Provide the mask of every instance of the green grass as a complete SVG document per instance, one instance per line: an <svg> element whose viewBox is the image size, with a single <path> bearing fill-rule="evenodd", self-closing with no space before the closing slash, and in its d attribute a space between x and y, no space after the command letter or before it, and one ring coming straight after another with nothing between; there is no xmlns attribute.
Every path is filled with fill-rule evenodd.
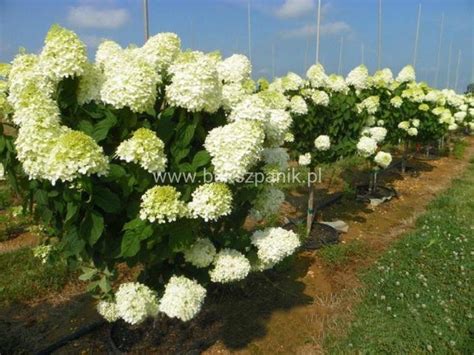
<svg viewBox="0 0 474 355"><path fill-rule="evenodd" d="M365 283L365 292L361 302L355 309L354 319L348 330L345 338L335 334L327 339L326 349L331 353L398 354L432 352L442 354L455 353L470 354L474 348L474 308L473 298L474 250L474 164L471 164L463 178L454 181L453 186L434 201L423 216L418 219L415 231L398 241L375 265L365 272L362 278ZM343 324L340 329L348 326Z"/></svg>
<svg viewBox="0 0 474 355"><path fill-rule="evenodd" d="M327 246L320 250L319 256L326 265L334 267L339 267L344 265L351 261L352 258L357 257L366 256L368 250L367 246L363 243L359 241L352 241L345 244L339 244Z"/></svg>
<svg viewBox="0 0 474 355"><path fill-rule="evenodd" d="M26 248L10 253L0 254L0 268L1 272L0 283L0 305L23 301L44 295L51 291L60 290L68 280L70 274L65 263L57 262L51 265L41 263L39 259L34 257L31 249Z"/></svg>
<svg viewBox="0 0 474 355"><path fill-rule="evenodd" d="M464 155L465 150L468 145L468 144L465 140L459 139L455 141L453 148L453 154L456 159L462 159Z"/></svg>

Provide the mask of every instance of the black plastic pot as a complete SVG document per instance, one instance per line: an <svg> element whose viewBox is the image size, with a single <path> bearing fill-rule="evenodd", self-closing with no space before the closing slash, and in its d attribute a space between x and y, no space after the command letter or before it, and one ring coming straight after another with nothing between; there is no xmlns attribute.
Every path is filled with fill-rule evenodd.
<svg viewBox="0 0 474 355"><path fill-rule="evenodd" d="M365 202L369 202L374 199L381 199L387 201L392 198L397 196L397 192L394 188L380 185L376 186L375 190L372 190L368 184L363 184L365 185L360 185L356 186L356 199Z"/></svg>
<svg viewBox="0 0 474 355"><path fill-rule="evenodd" d="M337 244L340 241L339 236L339 232L331 226L325 224L314 222L310 234L302 245L302 249L307 250L315 250L327 245Z"/></svg>

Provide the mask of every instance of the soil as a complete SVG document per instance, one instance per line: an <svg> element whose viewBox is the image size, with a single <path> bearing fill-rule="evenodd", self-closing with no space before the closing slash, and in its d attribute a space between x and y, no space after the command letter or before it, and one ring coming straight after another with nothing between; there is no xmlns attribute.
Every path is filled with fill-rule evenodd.
<svg viewBox="0 0 474 355"><path fill-rule="evenodd" d="M171 320L150 321L144 325L134 328L122 323L107 325L59 349L56 354L114 352L110 338L115 340L121 352L166 354L185 353L225 354L229 353L256 354L323 354L324 337L329 333L342 333L338 322L351 320L351 310L360 297L362 286L358 278L358 272L371 265L392 242L412 228L415 220L438 193L450 186L451 181L462 174L474 154L474 139L469 137L464 160L444 157L434 161L412 161L419 175L405 174L392 170L378 176L380 183L395 188L399 197L373 208L356 200L349 192L336 203L319 212L319 218L328 221L339 219L349 224L349 231L341 236L343 244L357 239L367 247L367 256L351 257L350 262L336 267L323 263L317 252L300 252L286 270L280 269L251 277L245 283L228 287L217 287L210 290L202 311L196 319L188 323ZM4 306L0 314L0 353L9 353L15 350L28 353L37 351L84 325L92 323L98 319L93 300L80 288L73 293L66 288L64 292L29 304ZM288 201L282 209L282 214L291 219L303 219L306 208L305 189L288 193ZM321 201L342 190L343 182L330 179L331 183L319 185L315 200ZM342 172L345 179L348 173L354 184L367 181L367 176L361 173Z"/></svg>

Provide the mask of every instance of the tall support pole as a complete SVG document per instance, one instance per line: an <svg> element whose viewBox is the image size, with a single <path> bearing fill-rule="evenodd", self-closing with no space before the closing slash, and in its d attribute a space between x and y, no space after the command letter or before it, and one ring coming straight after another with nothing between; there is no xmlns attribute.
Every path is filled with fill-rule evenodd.
<svg viewBox="0 0 474 355"><path fill-rule="evenodd" d="M364 43L361 43L361 64L364 65L365 63L365 47Z"/></svg>
<svg viewBox="0 0 474 355"><path fill-rule="evenodd" d="M452 40L451 40L449 48L448 57L447 78L446 87L447 88L449 88L450 84L451 70L452 50Z"/></svg>
<svg viewBox="0 0 474 355"><path fill-rule="evenodd" d="M459 72L461 60L462 51L460 49L458 52L457 65L456 64L455 78L455 83L453 88L456 92L458 90Z"/></svg>
<svg viewBox="0 0 474 355"><path fill-rule="evenodd" d="M252 54L251 35L251 0L248 0L247 14L248 30L248 53L250 62L252 62Z"/></svg>
<svg viewBox="0 0 474 355"><path fill-rule="evenodd" d="M145 42L148 40L149 36L149 25L148 6L148 0L143 0L143 4L144 20L144 36Z"/></svg>
<svg viewBox="0 0 474 355"><path fill-rule="evenodd" d="M378 37L377 56L377 69L379 70L381 69L382 49L382 0L379 0L378 15Z"/></svg>
<svg viewBox="0 0 474 355"><path fill-rule="evenodd" d="M341 75L342 71L342 62L343 50L344 40L343 36L341 36L340 43L339 57L338 66L338 75Z"/></svg>
<svg viewBox="0 0 474 355"><path fill-rule="evenodd" d="M316 38L316 63L319 63L319 59L320 43L320 31L321 11L321 0L318 0L317 15L317 19Z"/></svg>
<svg viewBox="0 0 474 355"><path fill-rule="evenodd" d="M416 70L416 64L418 51L419 35L420 24L421 16L421 4L419 4L418 9L418 13L416 30L415 41L414 51L413 60L413 66Z"/></svg>
<svg viewBox="0 0 474 355"><path fill-rule="evenodd" d="M437 87L439 78L441 62L441 55L442 41L444 26L444 13L442 13L441 20L439 37L438 46L437 60L435 77L434 86Z"/></svg>

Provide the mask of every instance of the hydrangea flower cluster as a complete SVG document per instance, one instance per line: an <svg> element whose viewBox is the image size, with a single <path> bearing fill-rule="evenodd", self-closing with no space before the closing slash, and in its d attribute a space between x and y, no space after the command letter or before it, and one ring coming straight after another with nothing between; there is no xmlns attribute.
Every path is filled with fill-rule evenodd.
<svg viewBox="0 0 474 355"><path fill-rule="evenodd" d="M370 96L368 97L358 104L357 103L356 107L359 114L365 110L368 114L372 115L376 113L378 111L380 104L380 100L379 96Z"/></svg>
<svg viewBox="0 0 474 355"><path fill-rule="evenodd" d="M298 163L298 164L302 166L306 166L310 164L311 162L311 155L309 152L299 156Z"/></svg>
<svg viewBox="0 0 474 355"><path fill-rule="evenodd" d="M403 104L403 99L399 96L394 96L394 97L390 99L390 103L393 107L398 108Z"/></svg>
<svg viewBox="0 0 474 355"><path fill-rule="evenodd" d="M299 90L299 89L303 87L305 83L303 79L298 75L296 73L290 72L287 75L282 78L281 79L281 86L284 92L293 91Z"/></svg>
<svg viewBox="0 0 474 355"><path fill-rule="evenodd" d="M217 70L220 78L223 82L228 83L241 83L250 78L252 68L251 64L249 60L245 55L235 54L224 60L217 65Z"/></svg>
<svg viewBox="0 0 474 355"><path fill-rule="evenodd" d="M361 155L366 158L367 158L371 156L376 152L377 148L377 143L375 139L366 136L362 136L357 144L357 149L360 155Z"/></svg>
<svg viewBox="0 0 474 355"><path fill-rule="evenodd" d="M350 86L354 87L357 90L362 90L368 87L368 77L369 79L368 71L365 65L360 65L352 70L347 76L346 79L346 83Z"/></svg>
<svg viewBox="0 0 474 355"><path fill-rule="evenodd" d="M178 107L182 107L191 112L197 112L201 111L213 113L221 106L222 94L222 85L218 73L216 65L216 60L210 56L200 52L183 53L175 63L170 66L169 71L172 77L171 82L166 88L166 96L170 104Z"/></svg>
<svg viewBox="0 0 474 355"><path fill-rule="evenodd" d="M257 199L254 203L252 208L250 214L253 218L257 220L261 220L273 215L277 213L281 205L284 201L285 197L284 193L280 190L276 188L272 187L265 187L263 191L259 195Z"/></svg>
<svg viewBox="0 0 474 355"><path fill-rule="evenodd" d="M188 215L188 210L185 203L180 200L181 193L177 191L175 187L171 186L156 186L146 191L142 198L142 202L140 208L140 218L143 220L147 220L152 223L156 221L158 223L164 223L176 221L177 219Z"/></svg>
<svg viewBox="0 0 474 355"><path fill-rule="evenodd" d="M101 307L106 315L111 319L116 318L121 318L125 321L131 324L137 324L142 322L149 317L155 317L159 311L159 307L158 298L155 292L143 284L138 283L128 282L120 285L115 295L116 314L114 318L114 310L113 306L101 304L103 305Z"/></svg>
<svg viewBox="0 0 474 355"><path fill-rule="evenodd" d="M376 155L375 154L374 161L379 167L384 168L388 167L390 164L392 160L392 157L390 153L382 152L384 151L379 151Z"/></svg>
<svg viewBox="0 0 474 355"><path fill-rule="evenodd" d="M292 118L289 112L285 111L281 109L269 109L268 112L268 118L264 125L264 129L266 137L266 144L273 147L277 147L281 145L284 140L286 135L289 131L292 123Z"/></svg>
<svg viewBox="0 0 474 355"><path fill-rule="evenodd" d="M308 107L305 100L300 96L296 95L291 98L290 103L290 112L296 115L304 115L308 113Z"/></svg>
<svg viewBox="0 0 474 355"><path fill-rule="evenodd" d="M208 239L201 238L196 241L192 246L184 251L184 255L185 261L199 268L208 267L213 261L215 257L216 253L216 249L212 242Z"/></svg>
<svg viewBox="0 0 474 355"><path fill-rule="evenodd" d="M372 138L378 143L382 143L385 138L387 134L387 129L383 127L377 127L371 127L365 130L364 133L365 134L371 138Z"/></svg>
<svg viewBox="0 0 474 355"><path fill-rule="evenodd" d="M418 134L418 129L420 122L418 119L412 119L407 121L403 121L398 124L398 128L401 129L406 132L408 136L417 136Z"/></svg>
<svg viewBox="0 0 474 355"><path fill-rule="evenodd" d="M223 182L232 183L244 177L250 167L258 161L262 150L265 136L262 126L257 122L244 120L241 120L213 129L206 138L204 146L211 156L216 181Z"/></svg>
<svg viewBox="0 0 474 355"><path fill-rule="evenodd" d="M329 104L329 95L324 91L319 90L315 90L311 96L311 98L314 103L314 104L322 106L328 106Z"/></svg>
<svg viewBox="0 0 474 355"><path fill-rule="evenodd" d="M209 273L212 282L221 283L227 283L242 280L247 277L251 269L251 266L249 261L243 254L236 250L232 249L222 249L216 256L213 263L214 267Z"/></svg>
<svg viewBox="0 0 474 355"><path fill-rule="evenodd" d="M393 75L392 71L388 68L383 68L385 69L379 70L377 71L372 78L373 85L380 88L388 87L393 81Z"/></svg>
<svg viewBox="0 0 474 355"><path fill-rule="evenodd" d="M263 149L261 154L263 160L267 166L275 167L278 171L285 171L288 167L289 156L286 149L278 147L280 148L267 148Z"/></svg>
<svg viewBox="0 0 474 355"><path fill-rule="evenodd" d="M294 253L301 243L298 237L294 232L286 230L282 228L269 228L254 232L251 238L251 242L257 249L257 254L259 261L256 267L257 269L264 270L272 267L287 257Z"/></svg>
<svg viewBox="0 0 474 355"><path fill-rule="evenodd" d="M314 144L317 150L320 151L326 151L330 149L331 145L330 141L330 137L326 135L320 135L315 139Z"/></svg>
<svg viewBox="0 0 474 355"><path fill-rule="evenodd" d="M327 88L328 88L334 92L343 93L347 93L349 89L349 88L345 80L342 76L332 74L328 77L327 84Z"/></svg>
<svg viewBox="0 0 474 355"><path fill-rule="evenodd" d="M110 322L114 322L120 318L120 316L118 312L117 305L115 302L103 300L97 304L97 310L100 315L107 321Z"/></svg>
<svg viewBox="0 0 474 355"><path fill-rule="evenodd" d="M322 65L318 63L319 64L312 65L308 70L306 74L306 75L312 88L323 88L326 86L328 78Z"/></svg>
<svg viewBox="0 0 474 355"><path fill-rule="evenodd" d="M180 52L181 42L178 36L174 33L160 33L151 37L150 37L140 51L139 55L144 61L152 66L156 72L163 74L178 56Z"/></svg>
<svg viewBox="0 0 474 355"><path fill-rule="evenodd" d="M396 80L401 83L415 81L416 79L415 71L413 67L410 65L408 65L403 68L402 69L397 76Z"/></svg>
<svg viewBox="0 0 474 355"><path fill-rule="evenodd" d="M127 162L133 162L138 164L150 173L157 173L165 171L167 160L164 150L164 143L158 138L154 132L146 128L140 128L134 132L131 138L122 142L118 147L116 151L116 154L118 158Z"/></svg>
<svg viewBox="0 0 474 355"><path fill-rule="evenodd" d="M233 201L232 194L228 186L222 183L210 183L199 186L192 194L192 200L188 203L188 208L192 216L196 218L200 217L206 221L215 221L222 216L229 215L232 210L232 203Z"/></svg>
<svg viewBox="0 0 474 355"><path fill-rule="evenodd" d="M159 311L166 314L169 318L177 318L183 321L189 321L200 311L206 295L206 289L195 281L182 276L172 276L165 287L165 290L159 304Z"/></svg>

